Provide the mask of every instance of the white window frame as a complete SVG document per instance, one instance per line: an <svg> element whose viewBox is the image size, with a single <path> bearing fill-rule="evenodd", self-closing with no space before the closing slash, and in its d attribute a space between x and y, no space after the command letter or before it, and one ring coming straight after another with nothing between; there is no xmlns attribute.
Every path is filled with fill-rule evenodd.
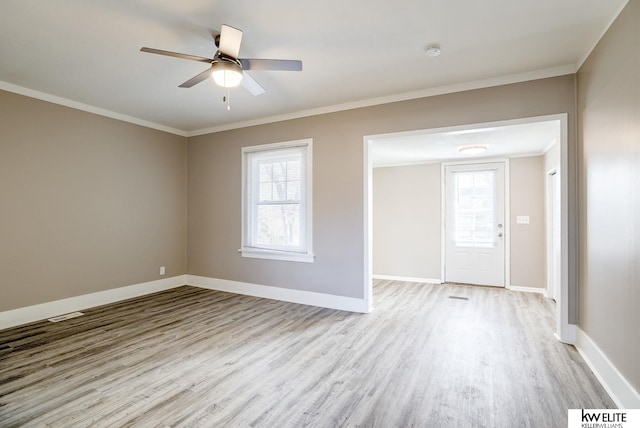
<svg viewBox="0 0 640 428"><path fill-rule="evenodd" d="M242 149L242 232L240 254L244 257L301 262L313 263L314 259L313 251L312 226L312 138L292 141L244 147ZM286 151L296 151L302 154L303 162L303 170L301 176L304 183L301 187L300 204L300 247L293 249L282 247L262 247L257 245L252 241L255 237L255 222L257 202L255 195L255 189L252 189L254 171L251 165L251 159L257 155L265 159L286 155Z"/></svg>

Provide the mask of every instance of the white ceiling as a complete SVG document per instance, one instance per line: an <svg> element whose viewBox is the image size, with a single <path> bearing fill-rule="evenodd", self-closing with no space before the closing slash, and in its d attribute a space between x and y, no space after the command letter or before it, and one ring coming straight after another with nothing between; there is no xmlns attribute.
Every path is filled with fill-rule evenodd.
<svg viewBox="0 0 640 428"><path fill-rule="evenodd" d="M379 167L415 164L445 161L508 157L541 155L560 141L561 124L559 119L554 119L527 123L481 125L460 127L444 130L432 130L416 131L371 137L372 146L370 154L373 167ZM482 154L469 156L459 152L460 147L485 146L487 151Z"/></svg>
<svg viewBox="0 0 640 428"><path fill-rule="evenodd" d="M628 0L449 0L404 0L397 2L378 0L330 0L310 2L295 0L247 1L183 0L1 0L0 13L0 88L80 107L185 135L325 111L502 83L574 72ZM231 90L231 112L222 101L224 91L209 80L187 90L177 86L207 68L206 64L138 52L144 46L208 57L215 53L212 37L224 23L245 31L239 56L246 58L275 58L303 60L303 72L254 71L250 73L268 92L255 98L242 88ZM433 43L440 43L443 54L435 59L425 56L425 48Z"/></svg>

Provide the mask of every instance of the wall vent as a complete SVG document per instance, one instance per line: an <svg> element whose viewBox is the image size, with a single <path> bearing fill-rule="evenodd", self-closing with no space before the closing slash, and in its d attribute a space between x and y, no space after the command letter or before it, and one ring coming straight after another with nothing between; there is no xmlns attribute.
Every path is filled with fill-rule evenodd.
<svg viewBox="0 0 640 428"><path fill-rule="evenodd" d="M74 312L67 314L61 315L51 318L47 319L51 322L58 322L77 317L82 316L85 314L81 312Z"/></svg>

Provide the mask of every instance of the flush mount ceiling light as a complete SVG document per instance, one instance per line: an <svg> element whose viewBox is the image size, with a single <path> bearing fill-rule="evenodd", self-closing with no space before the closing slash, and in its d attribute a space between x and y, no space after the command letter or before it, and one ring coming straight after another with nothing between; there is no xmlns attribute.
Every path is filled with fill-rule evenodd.
<svg viewBox="0 0 640 428"><path fill-rule="evenodd" d="M229 88L238 86L242 80L243 74L241 65L234 62L222 60L218 60L213 62L211 69L211 75L216 84L222 87Z"/></svg>
<svg viewBox="0 0 640 428"><path fill-rule="evenodd" d="M468 155L476 155L484 153L487 150L487 146L479 145L477 146L467 146L458 148L458 150L461 154Z"/></svg>
<svg viewBox="0 0 640 428"><path fill-rule="evenodd" d="M435 44L428 46L425 50L425 54L430 57L436 57L440 55L441 53L441 49L439 45Z"/></svg>

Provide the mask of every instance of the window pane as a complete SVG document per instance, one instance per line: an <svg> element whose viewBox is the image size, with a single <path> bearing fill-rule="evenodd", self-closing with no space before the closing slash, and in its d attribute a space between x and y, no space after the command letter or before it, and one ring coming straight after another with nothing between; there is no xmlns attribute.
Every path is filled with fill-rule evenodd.
<svg viewBox="0 0 640 428"><path fill-rule="evenodd" d="M272 164L270 163L260 163L259 166L259 181L262 182L270 182L272 179Z"/></svg>
<svg viewBox="0 0 640 428"><path fill-rule="evenodd" d="M273 180L280 181L285 181L286 179L286 162L276 162L274 163L273 164Z"/></svg>
<svg viewBox="0 0 640 428"><path fill-rule="evenodd" d="M286 182L282 181L276 182L274 180L273 185L273 199L271 200L278 201L285 201L286 199Z"/></svg>
<svg viewBox="0 0 640 428"><path fill-rule="evenodd" d="M271 182L267 182L265 183L260 183L259 186L259 200L262 201L271 201L272 199L272 184Z"/></svg>
<svg viewBox="0 0 640 428"><path fill-rule="evenodd" d="M300 246L300 206L295 204L281 205L259 205L257 208L257 244L279 246L279 245L296 246Z"/></svg>
<svg viewBox="0 0 640 428"><path fill-rule="evenodd" d="M300 157L295 160L264 160L259 163L258 183L259 189L258 201L262 202L269 201L299 201L301 188L301 162Z"/></svg>
<svg viewBox="0 0 640 428"><path fill-rule="evenodd" d="M300 181L289 181L287 184L287 200L292 201L299 201L300 199Z"/></svg>
<svg viewBox="0 0 640 428"><path fill-rule="evenodd" d="M291 161L287 162L287 180L290 181L295 181L300 180L301 176L301 163L300 159L295 161Z"/></svg>
<svg viewBox="0 0 640 428"><path fill-rule="evenodd" d="M468 171L454 173L455 193L454 239L457 246L468 246L485 247L494 246L494 211L495 171Z"/></svg>

